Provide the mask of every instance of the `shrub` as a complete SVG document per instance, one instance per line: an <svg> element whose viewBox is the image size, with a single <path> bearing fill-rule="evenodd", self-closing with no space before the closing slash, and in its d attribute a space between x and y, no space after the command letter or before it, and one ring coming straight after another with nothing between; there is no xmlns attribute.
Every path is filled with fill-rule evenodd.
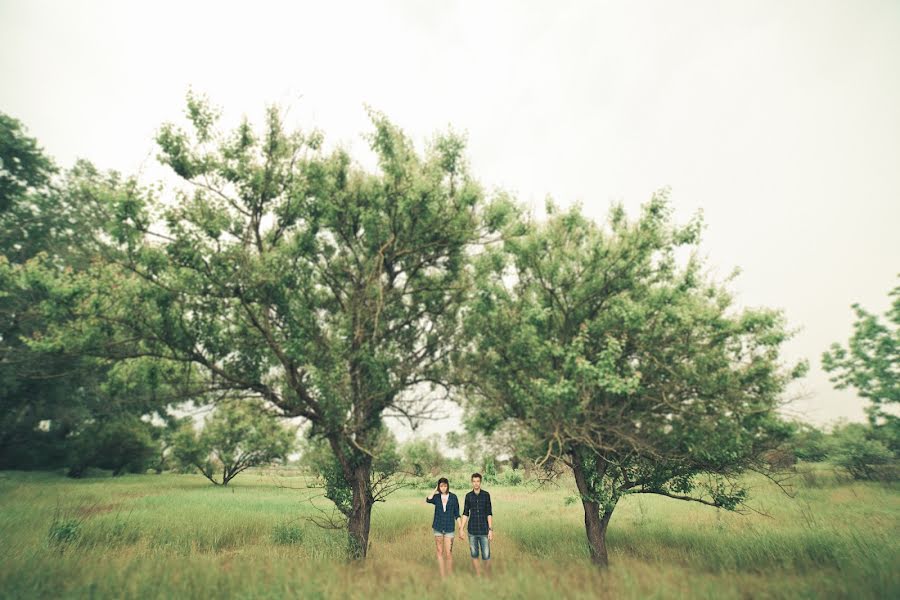
<svg viewBox="0 0 900 600"><path fill-rule="evenodd" d="M486 483L493 484L498 482L498 481L495 463L493 457L487 457L484 459L483 480Z"/></svg>
<svg viewBox="0 0 900 600"><path fill-rule="evenodd" d="M90 467L112 470L113 475L120 475L126 472L140 473L145 471L154 455L156 446L151 434L151 425L132 415L126 415L108 419L91 421L69 439L68 476L76 478L84 476Z"/></svg>
<svg viewBox="0 0 900 600"><path fill-rule="evenodd" d="M884 480L896 478L897 474L894 456L890 450L882 441L869 438L869 428L861 424L851 423L835 429L829 441L828 453L830 462L849 473L854 479L865 480Z"/></svg>
<svg viewBox="0 0 900 600"><path fill-rule="evenodd" d="M508 469L503 473L502 482L503 484L509 486L518 486L522 484L524 480L522 473L516 469Z"/></svg>
<svg viewBox="0 0 900 600"><path fill-rule="evenodd" d="M823 431L810 425L804 424L799 424L788 445L798 459L811 462L816 462L825 460L827 454L828 442L827 437Z"/></svg>
<svg viewBox="0 0 900 600"><path fill-rule="evenodd" d="M767 451L763 453L762 457L769 466L774 469L786 469L796 464L797 455L788 447L781 446Z"/></svg>

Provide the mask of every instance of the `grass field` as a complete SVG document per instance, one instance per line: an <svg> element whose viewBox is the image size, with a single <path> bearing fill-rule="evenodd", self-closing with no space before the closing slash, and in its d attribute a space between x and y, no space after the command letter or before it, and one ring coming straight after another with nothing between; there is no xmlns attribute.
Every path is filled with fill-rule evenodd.
<svg viewBox="0 0 900 600"><path fill-rule="evenodd" d="M495 514L494 573L487 580L474 577L465 544L454 544L454 574L442 582L438 576L430 530L432 507L422 501L427 490L400 490L374 509L370 555L363 565L343 561L344 533L320 529L302 517L314 514L302 491L279 488L270 473L243 473L226 488L213 486L199 475L138 475L71 480L56 474L0 472L0 595L4 598L463 598L477 590L490 598L900 598L900 487L835 480L823 468L816 477L796 478L796 496L789 499L765 481L754 481L754 503L770 516L732 514L695 504L649 496L631 496L620 502L609 528L610 569L600 573L589 565L580 504L565 504L574 487L565 482L558 488L484 486L491 492ZM302 487L302 478L278 478L279 482Z"/></svg>

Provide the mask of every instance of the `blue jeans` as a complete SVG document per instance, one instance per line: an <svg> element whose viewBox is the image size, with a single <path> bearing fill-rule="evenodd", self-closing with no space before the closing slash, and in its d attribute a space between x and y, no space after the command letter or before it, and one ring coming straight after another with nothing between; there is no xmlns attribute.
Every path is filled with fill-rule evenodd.
<svg viewBox="0 0 900 600"><path fill-rule="evenodd" d="M470 549L470 554L473 559L479 558L479 549L482 560L490 560L490 544L487 535L475 535L469 534L468 537Z"/></svg>

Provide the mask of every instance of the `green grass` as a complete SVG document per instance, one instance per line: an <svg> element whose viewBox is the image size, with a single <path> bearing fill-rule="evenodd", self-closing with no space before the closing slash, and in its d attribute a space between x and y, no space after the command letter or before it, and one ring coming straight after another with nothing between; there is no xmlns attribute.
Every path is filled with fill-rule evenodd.
<svg viewBox="0 0 900 600"><path fill-rule="evenodd" d="M476 580L463 543L454 545L455 574L443 582L438 579L430 528L431 509L422 499L427 490L402 490L374 509L369 558L362 564L350 564L343 560L345 533L318 528L303 517L319 514L303 499L309 492L276 487L272 477L260 472L246 472L225 488L213 486L201 476L165 474L71 480L56 474L0 472L0 598L286 598L378 598L469 597L477 585L479 593L498 598L900 598L900 497L897 486L848 482L826 476L797 478L797 496L789 498L762 480L754 481L753 504L768 513L740 515L655 496L629 496L620 503L609 527L610 569L600 573L589 564L580 503L566 505L565 498L574 492L570 483L554 488L491 486L496 530L492 578ZM300 477L279 480L302 488Z"/></svg>

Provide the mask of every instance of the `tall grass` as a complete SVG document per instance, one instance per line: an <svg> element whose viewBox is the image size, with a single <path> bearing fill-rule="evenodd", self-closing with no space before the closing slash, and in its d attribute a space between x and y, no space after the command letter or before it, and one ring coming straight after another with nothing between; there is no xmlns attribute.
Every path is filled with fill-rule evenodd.
<svg viewBox="0 0 900 600"><path fill-rule="evenodd" d="M439 581L430 531L431 506L424 504L425 487L400 491L374 509L369 558L362 564L348 564L343 557L346 533L317 527L306 519L317 514L303 491L280 488L264 472L246 473L226 488L213 486L200 476L167 474L69 480L59 475L4 472L0 474L0 598L138 598L377 598L467 597L476 592L499 598L824 598L900 598L900 542L900 495L896 486L814 478L812 485L798 476L796 497L789 498L763 481L754 481L754 505L766 514L739 515L660 497L631 495L620 502L609 528L610 570L600 573L589 564L580 503L566 505L565 498L573 493L571 483L537 490L522 486L491 486L496 528L492 577L475 580L465 544L455 542L455 575ZM302 488L305 480L296 474L287 483Z"/></svg>

